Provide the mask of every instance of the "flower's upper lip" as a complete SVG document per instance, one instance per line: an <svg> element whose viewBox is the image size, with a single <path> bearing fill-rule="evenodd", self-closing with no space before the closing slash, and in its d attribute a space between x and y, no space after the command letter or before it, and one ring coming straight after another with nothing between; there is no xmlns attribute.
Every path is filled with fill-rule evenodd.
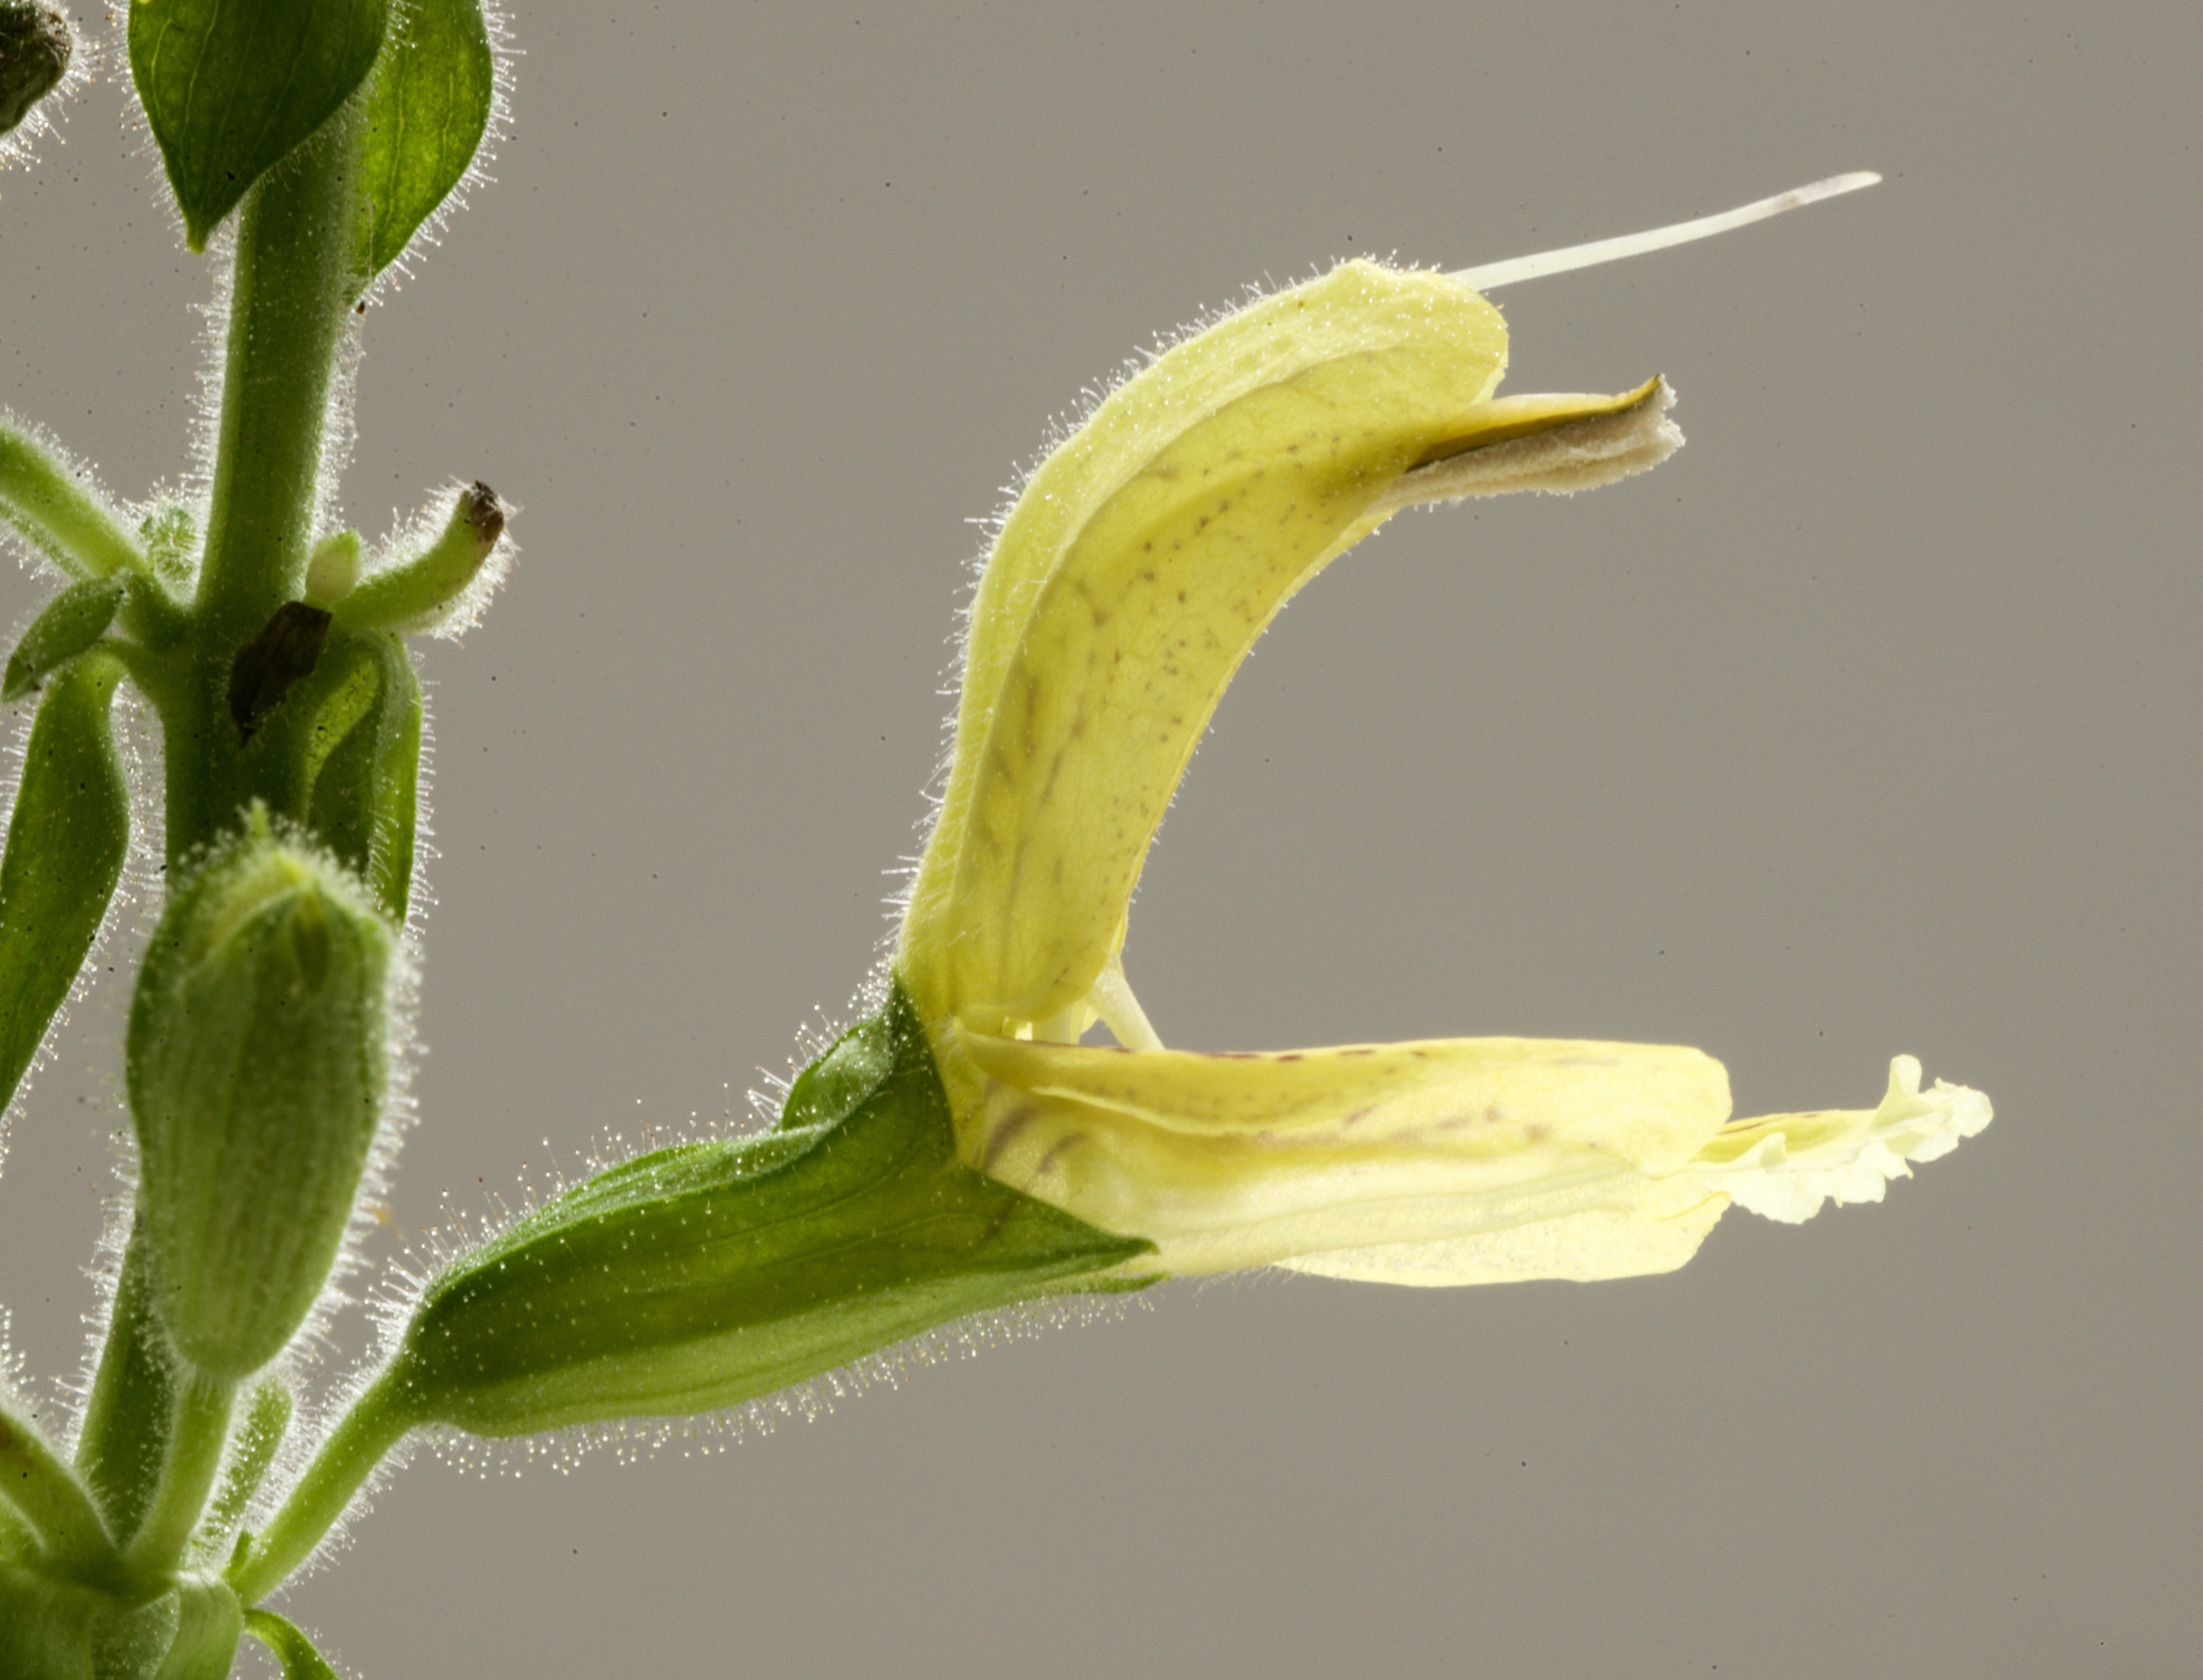
<svg viewBox="0 0 2203 1680"><path fill-rule="evenodd" d="M1658 417L1667 400L1657 381L1621 397L1490 399L1506 359L1504 325L1485 299L1445 276L1357 262L1258 303L1167 352L1103 401L1081 429L1037 470L1002 527L972 608L954 748L942 802L907 908L898 964L922 1015L1006 1034L1045 1028L1071 1038L1091 1019L1123 939L1129 901L1156 826L1232 672L1285 600L1326 564L1410 501L1521 488L1566 488L1651 464L1679 440ZM1600 426L1625 441L1602 452L1549 441Z"/></svg>

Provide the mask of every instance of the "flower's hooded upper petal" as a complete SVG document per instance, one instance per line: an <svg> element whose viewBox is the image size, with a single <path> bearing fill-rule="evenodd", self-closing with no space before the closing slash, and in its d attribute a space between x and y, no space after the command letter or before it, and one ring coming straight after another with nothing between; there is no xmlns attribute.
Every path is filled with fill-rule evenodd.
<svg viewBox="0 0 2203 1680"><path fill-rule="evenodd" d="M952 765L936 825L913 887L897 964L923 1015L1004 1034L1060 1016L1085 999L1122 942L1128 902L1154 831L1231 673L1285 600L1327 561L1408 503L1516 488L1572 488L1653 464L1680 439L1659 417L1667 398L1657 383L1622 397L1488 400L1505 363L1505 334L1496 310L1458 281L1359 262L1257 303L1178 346L1118 389L1035 473L1002 527L972 606ZM1580 445L1539 443L1577 428Z"/></svg>

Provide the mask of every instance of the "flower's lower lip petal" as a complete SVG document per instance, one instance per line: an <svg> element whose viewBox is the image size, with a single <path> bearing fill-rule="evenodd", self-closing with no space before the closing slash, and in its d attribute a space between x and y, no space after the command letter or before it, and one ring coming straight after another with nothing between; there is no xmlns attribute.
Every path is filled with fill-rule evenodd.
<svg viewBox="0 0 2203 1680"><path fill-rule="evenodd" d="M1231 1057L1172 1051L1125 1052L989 1038L953 1028L958 1058L977 1075L976 1157L993 1176L1100 1227L1157 1243L1154 1269L1183 1275L1221 1271L1344 1251L1448 1242L1599 1210L1663 1221L1682 1217L1721 1192L1675 1177L1719 1131L1729 1103L1721 1065L1690 1049L1562 1041L1458 1040Z"/></svg>
<svg viewBox="0 0 2203 1680"><path fill-rule="evenodd" d="M1651 1176L1616 1158L1555 1137L1494 1154L1424 1146L1355 1148L1331 1140L1190 1136L1063 1101L1027 1097L1001 1110L1010 1140L989 1170L1016 1188L1072 1211L1091 1224L1155 1242L1159 1252L1138 1268L1194 1276L1347 1251L1453 1243L1602 1211L1657 1221L1682 1216L1711 1199L1727 1204L1720 1191L1688 1174Z"/></svg>
<svg viewBox="0 0 2203 1680"><path fill-rule="evenodd" d="M1733 1122L1704 1148L1692 1174L1751 1210L1784 1222L1803 1222L1831 1199L1839 1204L1881 1201L1890 1180L1911 1176L1908 1162L1932 1162L1985 1129L1993 1117L1991 1104L1981 1092L1940 1080L1928 1091L1920 1090L1921 1065L1915 1057L1902 1055L1893 1061L1887 1091L1877 1109L1765 1116Z"/></svg>
<svg viewBox="0 0 2203 1680"><path fill-rule="evenodd" d="M1254 1138L1280 1147L1331 1143L1361 1152L1418 1148L1485 1156L1517 1151L1558 1139L1657 1174L1673 1171L1695 1158L1718 1131L1730 1111L1726 1073L1716 1061L1690 1047L1503 1038L1438 1040L1227 1055L1160 1050L1136 1052L1007 1038L971 1032L958 1023L951 1030L958 1050L998 1086L1110 1111L1171 1133L1227 1140Z"/></svg>
<svg viewBox="0 0 2203 1680"><path fill-rule="evenodd" d="M1592 1281L1666 1273L1689 1261L1729 1204L1726 1195L1710 1193L1674 1211L1656 1212L1651 1208L1597 1209L1524 1223L1468 1237L1371 1246L1299 1257L1278 1263L1286 1269L1332 1278L1414 1287L1448 1287L1544 1279Z"/></svg>

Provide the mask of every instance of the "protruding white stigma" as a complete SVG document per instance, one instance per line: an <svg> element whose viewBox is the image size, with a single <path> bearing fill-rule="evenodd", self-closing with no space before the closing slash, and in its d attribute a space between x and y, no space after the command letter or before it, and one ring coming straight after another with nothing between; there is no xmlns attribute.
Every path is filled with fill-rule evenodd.
<svg viewBox="0 0 2203 1680"><path fill-rule="evenodd" d="M1782 213L1878 183L1882 177L1874 172L1860 171L1837 175L1724 212L1647 231L1451 272L1447 275L1482 293L1507 285L1639 255L1725 233Z"/></svg>

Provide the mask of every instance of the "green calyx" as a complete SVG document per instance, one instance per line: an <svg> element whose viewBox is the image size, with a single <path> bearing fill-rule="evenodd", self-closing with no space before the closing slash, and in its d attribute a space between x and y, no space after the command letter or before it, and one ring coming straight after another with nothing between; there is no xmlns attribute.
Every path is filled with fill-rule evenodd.
<svg viewBox="0 0 2203 1680"><path fill-rule="evenodd" d="M114 1593L0 1562L0 1674L12 1680L226 1680L244 1627L244 1612L234 1591L220 1578L193 1573L180 1576L156 1596Z"/></svg>
<svg viewBox="0 0 2203 1680"><path fill-rule="evenodd" d="M602 1420L706 1411L765 1395L944 1322L1045 1295L1097 1287L1101 1275L1148 1250L1147 1243L1105 1233L1001 1185L960 1162L933 1053L899 987L879 1014L848 1030L794 1085L778 1129L759 1137L682 1145L641 1156L580 1185L442 1273L427 1288L391 1374L414 1418L501 1437Z"/></svg>
<svg viewBox="0 0 2203 1680"><path fill-rule="evenodd" d="M172 897L149 949L133 1009L127 1041L128 1083L141 1159L140 1210L151 1260L157 1314L180 1358L198 1374L239 1379L273 1360L306 1316L338 1254L382 1114L387 1082L388 991L399 939L358 882L333 861L276 834L257 810L243 834L221 849Z"/></svg>

